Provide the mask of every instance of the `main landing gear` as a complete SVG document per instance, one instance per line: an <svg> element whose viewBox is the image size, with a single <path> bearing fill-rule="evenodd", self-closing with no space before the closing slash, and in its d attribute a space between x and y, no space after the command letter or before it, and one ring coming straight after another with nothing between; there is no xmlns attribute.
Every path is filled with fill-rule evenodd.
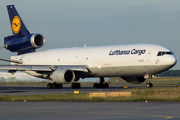
<svg viewBox="0 0 180 120"><path fill-rule="evenodd" d="M72 90L74 88L81 88L81 84L79 83L72 83L71 86Z"/></svg>
<svg viewBox="0 0 180 120"><path fill-rule="evenodd" d="M48 83L47 85L47 89L62 89L63 87L63 85L62 84L52 83ZM81 84L79 83L72 83L71 88L81 88Z"/></svg>
<svg viewBox="0 0 180 120"><path fill-rule="evenodd" d="M62 84L52 83L48 83L47 85L47 89L62 89L63 87L63 85Z"/></svg>
<svg viewBox="0 0 180 120"><path fill-rule="evenodd" d="M105 77L100 77L100 83L94 83L93 88L109 88L109 84L107 83L105 83L104 78Z"/></svg>
<svg viewBox="0 0 180 120"><path fill-rule="evenodd" d="M79 78L75 78L74 80L75 82L71 84L71 88L74 89L75 88L76 89L80 89L81 88L81 84L76 82L79 81Z"/></svg>

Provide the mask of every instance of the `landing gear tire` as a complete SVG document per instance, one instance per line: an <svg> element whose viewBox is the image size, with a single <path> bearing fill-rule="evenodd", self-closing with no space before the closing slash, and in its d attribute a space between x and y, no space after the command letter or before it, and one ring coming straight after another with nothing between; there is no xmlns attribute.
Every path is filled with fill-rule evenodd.
<svg viewBox="0 0 180 120"><path fill-rule="evenodd" d="M104 86L104 88L109 88L109 84L107 83L105 83Z"/></svg>
<svg viewBox="0 0 180 120"><path fill-rule="evenodd" d="M49 83L47 85L47 89L62 89L63 87L63 85L62 84L52 83L53 84Z"/></svg>
<svg viewBox="0 0 180 120"><path fill-rule="evenodd" d="M58 84L57 83L56 88L61 89L63 88L63 85L62 84Z"/></svg>
<svg viewBox="0 0 180 120"><path fill-rule="evenodd" d="M99 87L97 83L94 83L93 86L93 88L98 88Z"/></svg>
<svg viewBox="0 0 180 120"><path fill-rule="evenodd" d="M81 88L81 84L79 83L72 83L71 87L72 89L75 88Z"/></svg>
<svg viewBox="0 0 180 120"><path fill-rule="evenodd" d="M81 84L79 83L77 83L77 88L81 88Z"/></svg>
<svg viewBox="0 0 180 120"><path fill-rule="evenodd" d="M72 83L71 86L71 88L75 88L75 83Z"/></svg>
<svg viewBox="0 0 180 120"><path fill-rule="evenodd" d="M147 82L146 87L149 88L153 87L153 84L152 83L148 83Z"/></svg>
<svg viewBox="0 0 180 120"><path fill-rule="evenodd" d="M107 83L105 83L104 77L100 77L100 82L98 83L94 83L93 88L109 88L109 84Z"/></svg>
<svg viewBox="0 0 180 120"><path fill-rule="evenodd" d="M48 83L47 85L47 89L52 89L51 83Z"/></svg>
<svg viewBox="0 0 180 120"><path fill-rule="evenodd" d="M109 88L109 84L107 83L94 83L93 88Z"/></svg>
<svg viewBox="0 0 180 120"><path fill-rule="evenodd" d="M56 83L52 83L52 89L56 89L57 87L56 88L57 84Z"/></svg>
<svg viewBox="0 0 180 120"><path fill-rule="evenodd" d="M99 88L104 88L104 84L103 83L99 83Z"/></svg>

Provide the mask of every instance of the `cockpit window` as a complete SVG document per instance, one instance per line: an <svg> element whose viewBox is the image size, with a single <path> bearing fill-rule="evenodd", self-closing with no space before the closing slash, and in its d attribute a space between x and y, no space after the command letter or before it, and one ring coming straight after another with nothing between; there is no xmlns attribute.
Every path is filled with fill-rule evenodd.
<svg viewBox="0 0 180 120"><path fill-rule="evenodd" d="M162 56L166 54L168 55L172 55L174 53L170 52L166 52L163 51L159 52L158 52L157 56Z"/></svg>
<svg viewBox="0 0 180 120"><path fill-rule="evenodd" d="M158 52L157 56L161 56L162 52Z"/></svg>
<svg viewBox="0 0 180 120"><path fill-rule="evenodd" d="M173 53L169 52L167 52L165 53L171 55Z"/></svg>

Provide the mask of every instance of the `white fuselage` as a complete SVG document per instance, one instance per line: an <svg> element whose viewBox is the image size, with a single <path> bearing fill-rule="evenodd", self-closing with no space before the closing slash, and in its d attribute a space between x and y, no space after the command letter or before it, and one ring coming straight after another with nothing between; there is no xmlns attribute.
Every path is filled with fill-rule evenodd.
<svg viewBox="0 0 180 120"><path fill-rule="evenodd" d="M35 52L18 56L12 56L11 59L19 59L23 61L23 65L83 65L87 66L90 71L92 76L96 76L97 77L102 76L106 77L115 76L124 76L139 75L156 74L166 70L170 68L175 65L177 60L174 54L167 48L162 46L151 44L134 44L130 45L123 45L107 46L89 47L73 48L55 49L38 52ZM160 52L167 52L167 54L160 55L158 56L159 51ZM89 77L85 75L84 77Z"/></svg>

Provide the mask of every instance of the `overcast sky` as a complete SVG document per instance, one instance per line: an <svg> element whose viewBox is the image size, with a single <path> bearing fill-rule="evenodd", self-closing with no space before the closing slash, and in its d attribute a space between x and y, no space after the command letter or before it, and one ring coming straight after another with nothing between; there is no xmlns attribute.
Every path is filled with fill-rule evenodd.
<svg viewBox="0 0 180 120"><path fill-rule="evenodd" d="M180 60L180 53L179 55L180 47L180 0L50 0L52 1L46 0L26 0L22 1L18 0L4 0L0 2L0 47L1 45L0 54L0 58L9 58L13 55L16 55L16 53L12 53L2 48L4 44L3 40L5 36L12 35L9 19L7 11L6 5L14 4L16 8L27 27L31 33L41 33L45 37L46 41L45 45L41 48L37 50L39 51L53 48L76 47L80 47L85 45L88 46L111 45L123 44L146 43L150 43L159 44L167 47L173 51L177 57L178 60ZM179 61L173 69L180 69ZM1 62L0 60L0 64L7 64L7 62Z"/></svg>

